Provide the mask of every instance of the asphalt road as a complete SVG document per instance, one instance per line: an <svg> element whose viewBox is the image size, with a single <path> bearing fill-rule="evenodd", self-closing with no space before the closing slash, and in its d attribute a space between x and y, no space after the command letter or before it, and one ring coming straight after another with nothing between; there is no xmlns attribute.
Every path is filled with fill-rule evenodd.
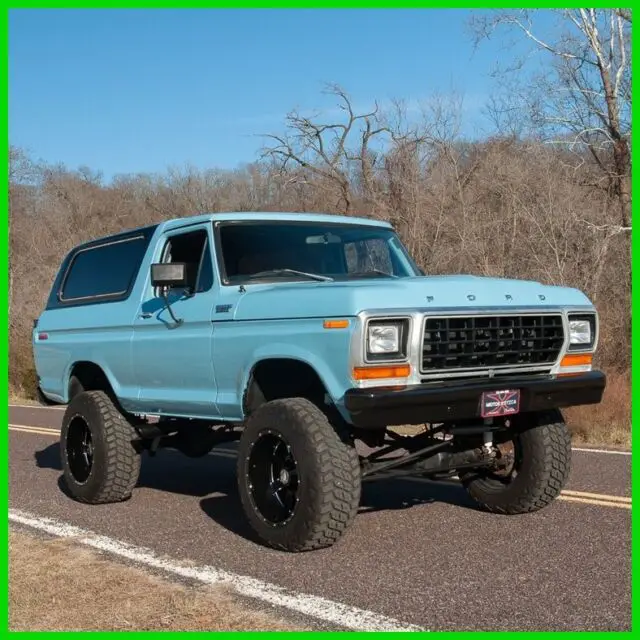
<svg viewBox="0 0 640 640"><path fill-rule="evenodd" d="M317 595L434 630L630 630L631 620L631 492L631 456L574 451L572 476L563 497L539 513L508 517L479 512L455 483L439 485L423 481L399 480L365 484L360 513L346 535L333 548L302 554L288 554L265 548L255 541L240 511L235 483L233 445L222 445L211 455L193 461L174 451L163 450L154 458L145 457L139 484L130 501L113 505L89 506L70 501L61 488L57 433L63 413L60 409L10 407L10 507L57 519L126 542L150 548L162 554L250 576L308 594Z"/></svg>

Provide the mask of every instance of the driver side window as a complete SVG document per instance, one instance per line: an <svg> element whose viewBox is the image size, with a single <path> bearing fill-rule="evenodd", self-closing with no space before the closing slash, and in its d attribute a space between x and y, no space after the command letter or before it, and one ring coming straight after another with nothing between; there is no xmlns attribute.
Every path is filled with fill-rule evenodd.
<svg viewBox="0 0 640 640"><path fill-rule="evenodd" d="M161 257L161 263L181 262L187 264L187 274L188 286L181 290L173 290L193 294L208 291L213 286L213 267L208 235L205 229L194 231L169 237Z"/></svg>

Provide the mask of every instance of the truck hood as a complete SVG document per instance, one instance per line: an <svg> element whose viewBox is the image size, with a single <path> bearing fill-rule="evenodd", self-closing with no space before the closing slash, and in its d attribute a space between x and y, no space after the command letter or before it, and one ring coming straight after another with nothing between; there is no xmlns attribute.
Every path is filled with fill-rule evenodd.
<svg viewBox="0 0 640 640"><path fill-rule="evenodd" d="M246 292L241 295L234 309L234 320L299 318L339 316L354 316L364 310L381 310L398 311L402 309L433 309L498 308L505 311L511 308L535 307L540 308L579 307L592 308L591 302L581 291L571 288L545 285L531 281L461 275L445 276L427 276L393 279L361 279L344 282L302 282L275 284L246 285Z"/></svg>

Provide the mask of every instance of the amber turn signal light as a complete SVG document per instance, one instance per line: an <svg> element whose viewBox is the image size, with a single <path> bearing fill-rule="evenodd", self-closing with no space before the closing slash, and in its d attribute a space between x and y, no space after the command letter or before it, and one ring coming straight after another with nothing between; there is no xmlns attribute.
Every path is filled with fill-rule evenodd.
<svg viewBox="0 0 640 640"><path fill-rule="evenodd" d="M591 365L593 358L593 354L566 354L562 359L560 365L562 367L569 367Z"/></svg>
<svg viewBox="0 0 640 640"><path fill-rule="evenodd" d="M401 365L399 366L358 367L353 369L353 379L358 380L386 379L399 378L405 378L409 377L411 370L410 365Z"/></svg>
<svg viewBox="0 0 640 640"><path fill-rule="evenodd" d="M343 319L338 319L336 320L324 320L323 324L323 328L328 329L341 329L349 327L349 320Z"/></svg>

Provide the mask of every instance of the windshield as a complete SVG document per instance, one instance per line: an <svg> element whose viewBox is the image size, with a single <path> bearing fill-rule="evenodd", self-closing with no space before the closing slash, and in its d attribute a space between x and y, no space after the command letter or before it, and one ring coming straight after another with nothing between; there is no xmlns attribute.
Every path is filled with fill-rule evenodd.
<svg viewBox="0 0 640 640"><path fill-rule="evenodd" d="M421 275L394 231L383 227L345 224L333 224L274 222L257 222L221 224L219 228L221 251L226 280L231 283L266 280L348 280L360 278L400 278Z"/></svg>

